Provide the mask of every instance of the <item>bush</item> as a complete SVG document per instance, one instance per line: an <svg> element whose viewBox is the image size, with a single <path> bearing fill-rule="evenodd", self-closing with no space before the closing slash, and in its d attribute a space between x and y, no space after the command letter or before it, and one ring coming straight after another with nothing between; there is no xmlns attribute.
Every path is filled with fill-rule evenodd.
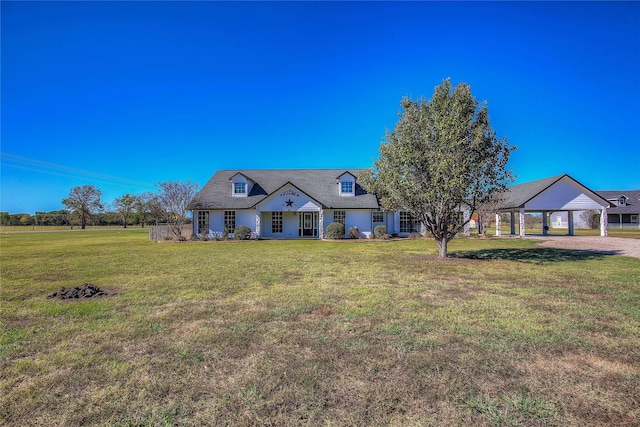
<svg viewBox="0 0 640 427"><path fill-rule="evenodd" d="M328 225L326 231L326 238L331 239L343 239L344 237L345 232L345 228L344 224L336 222L335 222Z"/></svg>
<svg viewBox="0 0 640 427"><path fill-rule="evenodd" d="M247 240L251 239L251 229L247 226L242 225L237 227L236 227L234 231L234 238L237 240Z"/></svg>
<svg viewBox="0 0 640 427"><path fill-rule="evenodd" d="M353 226L349 228L349 238L352 239L356 239L360 238L360 234L359 230L357 226Z"/></svg>
<svg viewBox="0 0 640 427"><path fill-rule="evenodd" d="M387 227L384 225L379 225L374 228L374 237L377 239L384 239L387 234Z"/></svg>

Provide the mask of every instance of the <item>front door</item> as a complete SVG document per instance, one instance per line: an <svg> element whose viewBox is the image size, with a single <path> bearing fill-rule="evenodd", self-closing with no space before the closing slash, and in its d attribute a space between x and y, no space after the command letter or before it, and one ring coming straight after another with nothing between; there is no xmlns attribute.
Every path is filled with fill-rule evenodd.
<svg viewBox="0 0 640 427"><path fill-rule="evenodd" d="M313 216L313 212L307 212L303 213L303 236L314 236Z"/></svg>

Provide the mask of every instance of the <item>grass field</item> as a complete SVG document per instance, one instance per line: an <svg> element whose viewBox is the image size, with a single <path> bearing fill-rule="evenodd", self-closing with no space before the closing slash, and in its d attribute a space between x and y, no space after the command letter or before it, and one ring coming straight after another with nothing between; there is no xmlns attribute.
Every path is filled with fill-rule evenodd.
<svg viewBox="0 0 640 427"><path fill-rule="evenodd" d="M535 242L516 239L456 239L450 245L451 259L438 260L433 240L410 240L375 242L280 241L158 243L147 240L147 230L0 234L1 289L0 310L0 424L11 426L38 425L198 426L205 425L327 425L331 426L382 425L437 426L460 425L533 426L640 425L640 259L536 247ZM47 293L89 282L120 294L109 298L69 302L46 299Z"/></svg>

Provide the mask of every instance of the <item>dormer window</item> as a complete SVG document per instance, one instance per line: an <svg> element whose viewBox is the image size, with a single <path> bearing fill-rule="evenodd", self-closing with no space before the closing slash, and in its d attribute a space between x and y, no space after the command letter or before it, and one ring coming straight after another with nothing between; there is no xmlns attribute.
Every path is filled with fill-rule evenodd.
<svg viewBox="0 0 640 427"><path fill-rule="evenodd" d="M246 183L244 182L235 182L234 185L234 195L246 195Z"/></svg>
<svg viewBox="0 0 640 427"><path fill-rule="evenodd" d="M250 185L252 181L242 174L239 173L230 179L231 183L231 189L233 197L247 197L251 189Z"/></svg>
<svg viewBox="0 0 640 427"><path fill-rule="evenodd" d="M625 196L621 196L618 200L618 205L621 206L625 206L626 204L626 198Z"/></svg>
<svg viewBox="0 0 640 427"><path fill-rule="evenodd" d="M346 172L337 178L337 182L339 186L339 190L340 196L355 196L355 185L356 177L349 173L350 172Z"/></svg>

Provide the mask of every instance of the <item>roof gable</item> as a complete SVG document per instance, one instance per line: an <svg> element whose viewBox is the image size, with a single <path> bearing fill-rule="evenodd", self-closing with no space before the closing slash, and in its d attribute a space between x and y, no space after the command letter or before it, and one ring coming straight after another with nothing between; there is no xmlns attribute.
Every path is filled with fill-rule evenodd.
<svg viewBox="0 0 640 427"><path fill-rule="evenodd" d="M553 210L575 210L598 209L609 206L609 202L601 196L589 189L567 174L563 174L510 187L505 195L502 209Z"/></svg>

